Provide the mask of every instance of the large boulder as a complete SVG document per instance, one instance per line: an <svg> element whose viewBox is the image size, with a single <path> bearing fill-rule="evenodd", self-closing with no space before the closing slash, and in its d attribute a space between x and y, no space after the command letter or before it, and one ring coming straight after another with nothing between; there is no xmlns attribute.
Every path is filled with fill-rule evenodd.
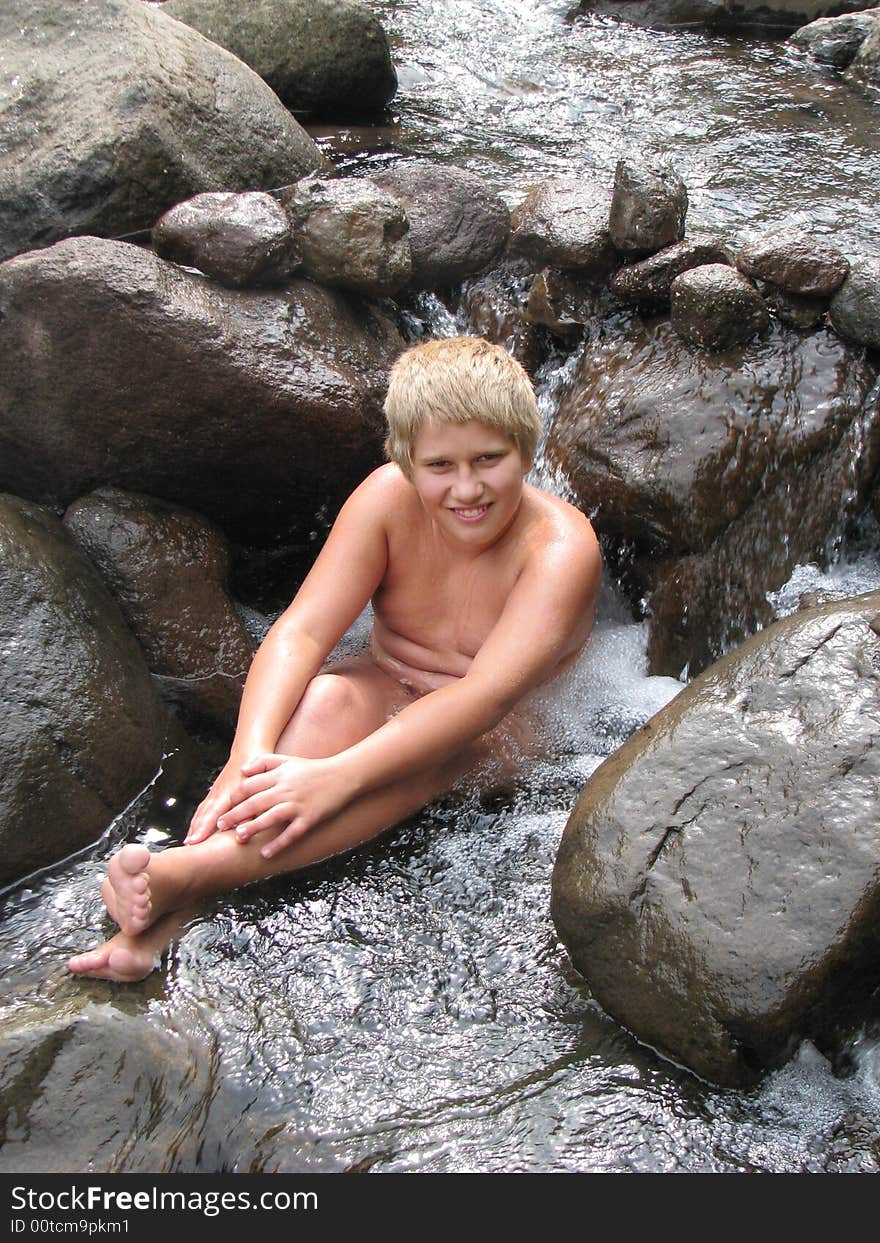
<svg viewBox="0 0 880 1243"><path fill-rule="evenodd" d="M135 245L81 237L0 264L0 311L4 328L0 345L0 484L34 499L62 507L102 484L145 493L204 512L240 543L272 542L290 533L313 531L316 513L332 514L354 485L382 459L382 404L390 363L403 346L395 326L374 308L302 280L293 279L282 293L229 290L178 268Z"/></svg>
<svg viewBox="0 0 880 1243"><path fill-rule="evenodd" d="M769 1065L778 1064L804 1036L820 1040L837 1021L864 1019L870 989L859 987L860 972L876 982L880 951L880 829L876 813L880 779L880 592L798 613L754 637L695 681L591 775L564 832L553 875L552 914L560 936L600 1004L636 1036L707 1079L726 1085L749 1084Z"/></svg>
<svg viewBox="0 0 880 1243"><path fill-rule="evenodd" d="M152 242L156 253L179 264L194 267L221 283L234 288L269 286L282 284L299 265L301 257L294 238L292 225L283 206L271 195L260 190L241 193L206 192L173 207L161 217L152 230Z"/></svg>
<svg viewBox="0 0 880 1243"><path fill-rule="evenodd" d="M529 259L537 268L549 266L595 278L605 277L618 263L610 234L612 188L585 178L554 177L533 187L513 213L509 245L510 253Z"/></svg>
<svg viewBox="0 0 880 1243"><path fill-rule="evenodd" d="M113 234L149 228L166 208L201 191L265 188L287 183L324 164L317 147L265 84L235 57L141 0L5 0L0 9L0 105L0 259L73 234Z"/></svg>
<svg viewBox="0 0 880 1243"><path fill-rule="evenodd" d="M764 333L769 326L769 312L763 299L748 279L724 263L705 265L687 270L672 281L670 288L670 305L671 323L681 337L695 347L716 352L728 350Z"/></svg>
<svg viewBox="0 0 880 1243"><path fill-rule="evenodd" d="M168 698L193 715L228 733L234 729L243 685L255 648L228 594L229 553L223 535L201 516L147 496L104 488L78 500L66 512L63 525L100 572L142 648L150 669Z"/></svg>
<svg viewBox="0 0 880 1243"><path fill-rule="evenodd" d="M861 257L853 261L848 277L830 301L829 318L832 325L841 336L857 345L880 348L880 262L874 257Z"/></svg>
<svg viewBox="0 0 880 1243"><path fill-rule="evenodd" d="M874 8L859 12L818 19L796 30L790 37L789 42L794 46L808 53L818 62L842 69L850 65L866 37L873 29L880 15L880 9Z"/></svg>
<svg viewBox="0 0 880 1243"><path fill-rule="evenodd" d="M415 289L435 289L455 285L465 278L486 268L504 246L510 230L510 214L502 199L478 176L465 169L419 160L405 163L373 175L371 181L394 196L403 204L410 225L409 240L412 258L411 286Z"/></svg>
<svg viewBox="0 0 880 1243"><path fill-rule="evenodd" d="M6 494L0 498L0 641L4 667L4 709L0 726L0 760L4 777L0 789L0 886L92 843L154 775L162 759L167 718L137 643L94 567L80 552L55 517L46 510Z"/></svg>
<svg viewBox="0 0 880 1243"><path fill-rule="evenodd" d="M876 375L869 363L827 330L808 335L775 326L764 340L718 355L704 354L682 344L667 321L648 325L635 320L592 342L583 353L547 439L546 457L567 476L577 499L610 545L624 555L633 601L650 594L652 671L677 676L686 665L692 673L704 667L727 646L769 619L766 592L779 589L798 561L821 558L845 519L864 499L878 462L878 413L868 401Z"/></svg>
<svg viewBox="0 0 880 1243"><path fill-rule="evenodd" d="M385 30L367 5L349 0L167 0L162 11L193 28L240 59L254 70L292 111L337 118L380 109L392 99L398 86Z"/></svg>
<svg viewBox="0 0 880 1243"><path fill-rule="evenodd" d="M790 32L807 23L824 16L862 9L865 0L734 0L604 0L580 0L580 12L606 14L647 28L666 30L695 27L704 27L711 30L766 30Z"/></svg>
<svg viewBox="0 0 880 1243"><path fill-rule="evenodd" d="M849 262L836 247L824 239L805 230L796 228L777 228L751 239L740 249L736 261L737 268L746 275L766 281L788 293L810 297L830 297L844 281L849 270Z"/></svg>
<svg viewBox="0 0 880 1243"><path fill-rule="evenodd" d="M400 291L411 279L413 267L407 214L398 198L364 178L328 179L309 177L298 182L281 197L290 217L305 274L320 283L376 297L390 296Z"/></svg>
<svg viewBox="0 0 880 1243"><path fill-rule="evenodd" d="M872 28L861 43L845 75L848 80L857 84L875 87L880 86L880 22L875 22Z"/></svg>

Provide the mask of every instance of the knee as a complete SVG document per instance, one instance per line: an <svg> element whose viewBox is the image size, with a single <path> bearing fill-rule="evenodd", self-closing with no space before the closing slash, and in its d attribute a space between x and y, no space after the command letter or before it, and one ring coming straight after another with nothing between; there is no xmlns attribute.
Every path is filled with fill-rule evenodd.
<svg viewBox="0 0 880 1243"><path fill-rule="evenodd" d="M361 704L356 688L344 677L332 674L320 674L312 679L301 700L296 715L297 723L312 730L328 733L334 731L343 723L350 722Z"/></svg>

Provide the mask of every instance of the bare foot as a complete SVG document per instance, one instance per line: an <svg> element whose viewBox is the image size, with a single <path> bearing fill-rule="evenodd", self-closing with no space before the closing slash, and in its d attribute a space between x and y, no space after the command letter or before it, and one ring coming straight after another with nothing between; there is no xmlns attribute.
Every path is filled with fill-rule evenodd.
<svg viewBox="0 0 880 1243"><path fill-rule="evenodd" d="M144 932L154 920L153 907L148 870L151 858L149 850L143 845L127 844L110 860L107 876L102 887L102 894L109 914L125 934L133 938Z"/></svg>
<svg viewBox="0 0 880 1243"><path fill-rule="evenodd" d="M72 957L68 963L69 970L75 974L86 977L130 983L142 980L158 966L161 955L149 938L134 938L121 933L102 945Z"/></svg>

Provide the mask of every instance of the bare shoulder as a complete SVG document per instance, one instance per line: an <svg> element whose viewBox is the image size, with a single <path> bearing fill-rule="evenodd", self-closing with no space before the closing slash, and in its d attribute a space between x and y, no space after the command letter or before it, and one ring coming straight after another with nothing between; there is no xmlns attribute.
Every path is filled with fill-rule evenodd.
<svg viewBox="0 0 880 1243"><path fill-rule="evenodd" d="M362 521L374 518L385 524L389 518L411 505L416 497L414 488L406 479L398 466L392 463L387 463L371 472L351 494L344 507L358 520Z"/></svg>
<svg viewBox="0 0 880 1243"><path fill-rule="evenodd" d="M587 588L597 588L601 570L601 555L597 538L591 523L584 513L564 500L526 484L525 498L528 502L530 518L526 542L527 552L526 564L544 573L562 574Z"/></svg>

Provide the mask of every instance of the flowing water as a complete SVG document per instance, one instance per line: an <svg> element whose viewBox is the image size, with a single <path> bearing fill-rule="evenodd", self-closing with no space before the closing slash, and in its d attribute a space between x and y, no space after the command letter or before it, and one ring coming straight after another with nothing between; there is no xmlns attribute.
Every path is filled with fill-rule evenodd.
<svg viewBox="0 0 880 1243"><path fill-rule="evenodd" d="M543 708L557 757L532 768L509 797L489 802L467 792L448 798L355 856L218 901L192 921L162 969L138 986L71 981L62 966L67 955L103 933L97 884L107 856L124 840L144 840L160 850L178 835L196 794L174 759L94 849L7 894L0 946L4 991L0 1006L0 1168L17 1170L734 1171L874 1171L880 1168L880 1048L863 1035L830 1063L810 1045L750 1093L707 1086L640 1045L599 1010L558 944L548 912L550 874L558 840L577 790L602 758L681 688L678 682L644 675L645 634L606 587L596 631L585 657ZM880 170L875 104L777 44L641 31L604 20L565 22L566 4L521 0L390 0L374 4L392 35L401 88L392 123L372 133L321 130L321 142L343 168L357 173L413 154L458 163L485 174L514 203L539 176L574 171L611 176L617 156L630 149L672 156L691 190L691 218L738 242L751 229L784 219L812 223L850 251L878 249L872 195ZM873 537L829 573L805 566L773 603L784 614L803 590L859 591L880 581ZM569 371L563 358L551 360L538 379L547 418ZM434 331L456 331L455 322L436 305L427 309Z"/></svg>

